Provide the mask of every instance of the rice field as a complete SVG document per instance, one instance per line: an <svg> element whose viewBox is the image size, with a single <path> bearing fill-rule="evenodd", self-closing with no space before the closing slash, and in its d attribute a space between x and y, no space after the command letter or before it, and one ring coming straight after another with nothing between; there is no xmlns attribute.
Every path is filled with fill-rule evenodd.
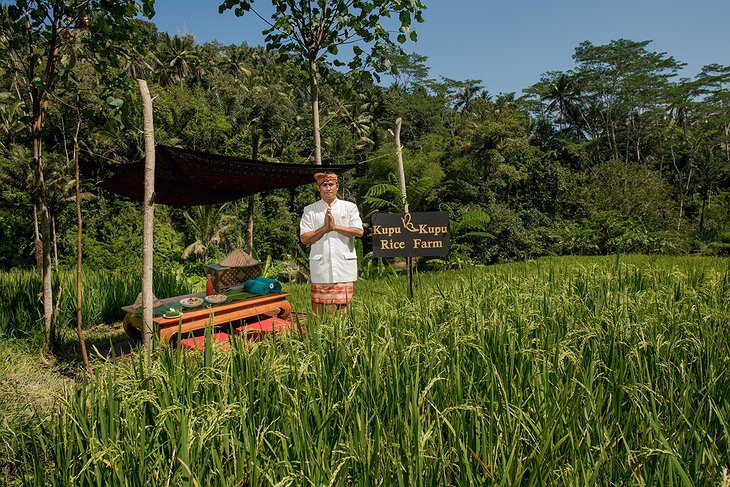
<svg viewBox="0 0 730 487"><path fill-rule="evenodd" d="M36 271L14 269L9 272L0 272L0 336L26 336L35 332L43 334L41 306L41 278ZM82 276L82 321L85 326L101 323L109 323L122 320L124 313L120 308L134 302L141 288L141 277L139 273L113 272L102 270L85 270ZM76 312L77 292L75 271L63 271L54 274L52 287L55 301L60 296L58 307L58 323L65 328L76 325ZM176 272L155 272L153 293L160 296L172 296L191 292L191 284L182 276Z"/></svg>
<svg viewBox="0 0 730 487"><path fill-rule="evenodd" d="M458 485L730 485L730 259L623 256L598 258L558 258L460 271L417 275L414 299L408 299L406 280L401 277L357 282L355 304L347 316L310 320L306 337L282 336L245 348L236 342L231 351L202 353L160 350L149 360L138 354L119 364L97 364L95 374L66 391L55 414L38 418L36 427L18 435L12 481L18 485L130 486L359 485L409 486ZM308 309L308 287L290 286L295 311Z"/></svg>

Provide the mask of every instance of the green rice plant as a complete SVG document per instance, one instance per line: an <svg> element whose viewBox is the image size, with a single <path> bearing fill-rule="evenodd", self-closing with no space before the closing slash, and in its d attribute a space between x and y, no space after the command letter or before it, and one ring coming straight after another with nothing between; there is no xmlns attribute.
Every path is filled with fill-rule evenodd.
<svg viewBox="0 0 730 487"><path fill-rule="evenodd" d="M82 276L82 320L85 327L103 323L112 323L120 321L124 315L121 307L133 303L141 289L141 276L137 273L85 270ZM37 273L12 269L10 272L0 272L0 336L25 335L42 330L41 289L41 280ZM75 272L64 271L55 274L52 285L55 300L60 295L59 314L57 321L60 327L75 326L77 297ZM153 280L153 292L158 296L173 296L190 292L185 277L178 272L166 271L156 273Z"/></svg>
<svg viewBox="0 0 730 487"><path fill-rule="evenodd" d="M37 273L13 269L8 272L0 272L0 335L7 335L16 330L28 330L41 320L40 304L41 280Z"/></svg>
<svg viewBox="0 0 730 487"><path fill-rule="evenodd" d="M730 469L730 314L729 263L728 259L624 256L609 258L553 258L515 264L417 275L414 297L409 300L406 279L397 276L357 283L355 302L347 316L310 317L305 339L296 334L282 335L250 345L234 340L232 350L214 353L210 342L202 353L162 348L149 359L139 354L122 363L98 364L95 374L69 390L56 414L38 422L36 434L28 436L27 455L13 465L27 484L82 485L598 485L720 485ZM308 286L289 286L296 309L308 305Z"/></svg>
<svg viewBox="0 0 730 487"><path fill-rule="evenodd" d="M13 485L10 481L16 471L14 466L21 459L30 459L30 451L36 444L29 440L34 433L39 418L46 418L54 411L56 399L70 380L44 363L38 364L37 347L27 341L15 340L0 340L0 485Z"/></svg>

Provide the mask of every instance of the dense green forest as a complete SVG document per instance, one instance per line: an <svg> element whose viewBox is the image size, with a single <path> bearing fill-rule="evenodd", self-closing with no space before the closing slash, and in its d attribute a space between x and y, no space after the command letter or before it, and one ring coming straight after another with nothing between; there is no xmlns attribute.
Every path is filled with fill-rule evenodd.
<svg viewBox="0 0 730 487"><path fill-rule="evenodd" d="M392 128L396 118L403 117L402 140L411 211L448 211L451 217L453 248L448 260L421 261L422 269L496 263L552 255L625 252L727 255L730 242L730 66L708 65L692 78L679 77L683 64L668 53L653 52L651 42L620 39L601 46L585 41L575 48L573 70L547 73L521 93L490 93L488 80L431 79L427 57L392 50L380 78L365 68L348 72L324 64L320 69L319 99L323 164L366 162L342 181L343 197L356 201L366 222L374 211L399 211ZM141 205L100 190L96 184L143 156L141 107L129 71L145 74L154 98L156 143L222 154L251 157L255 145L259 159L284 164L314 162L307 68L297 59L260 46L199 43L190 35L171 36L157 30L154 23L134 19L136 49L146 54L136 59L94 66L80 39L92 30L67 31L59 44L58 68L65 74L50 91L42 136L44 184L52 233L52 262L59 268L72 268L76 259L76 209L74 203L74 141L79 160L84 265L97 269L137 269L141 264ZM37 267L39 263L37 181L33 166L33 104L22 88L41 81L27 79L12 61L24 52L10 30L4 30L0 47L0 190L0 269ZM246 247L247 200L216 207L171 208L159 205L155 211L155 266L197 273L236 247ZM278 264L306 265L297 230L299 211L316 196L311 187L260 193L255 202L254 255ZM369 240L363 238L363 271L368 263ZM2 6L5 25L10 7Z"/></svg>

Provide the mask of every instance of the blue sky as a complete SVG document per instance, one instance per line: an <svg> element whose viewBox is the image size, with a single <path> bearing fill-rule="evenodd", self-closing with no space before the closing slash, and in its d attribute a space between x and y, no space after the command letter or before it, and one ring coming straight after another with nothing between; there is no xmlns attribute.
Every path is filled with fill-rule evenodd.
<svg viewBox="0 0 730 487"><path fill-rule="evenodd" d="M598 46L622 38L636 41L653 40L647 49L668 54L687 65L681 76L693 78L706 64L730 65L730 0L424 0L428 7L425 13L425 23L416 25L419 35L419 42L405 44L405 50L427 56L431 78L447 77L458 80L478 79L491 94L521 90L538 81L543 73L550 71L564 71L574 67L572 56L577 45L585 39ZM217 40L223 44L263 45L264 22L252 14L239 19L230 11L218 14L218 0L157 0L154 21L160 30L173 34L190 33L200 42ZM268 19L271 8L271 0L256 0L254 4Z"/></svg>

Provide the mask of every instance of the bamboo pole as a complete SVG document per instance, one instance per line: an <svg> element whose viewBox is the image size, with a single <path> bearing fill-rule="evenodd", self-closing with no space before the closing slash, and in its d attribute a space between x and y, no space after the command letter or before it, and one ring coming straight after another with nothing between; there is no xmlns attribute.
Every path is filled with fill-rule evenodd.
<svg viewBox="0 0 730 487"><path fill-rule="evenodd" d="M143 210L143 257L142 276L143 340L144 347L147 352L152 351L153 339L153 290L152 286L153 274L153 240L155 153L154 131L152 101L146 80L137 79L143 110L145 157Z"/></svg>
<svg viewBox="0 0 730 487"><path fill-rule="evenodd" d="M76 331L80 346L82 358L86 368L87 372L91 373L91 367L86 347L82 326L82 309L83 297L82 274L82 223L80 185L79 154L79 143L78 138L81 122L81 118L79 114L75 133L73 139L73 156L75 168L75 198L77 221L77 257L76 280L77 300L76 298L77 318Z"/></svg>
<svg viewBox="0 0 730 487"><path fill-rule="evenodd" d="M400 135L402 122L402 118L398 117L395 122L394 133L397 166L402 202L405 213L409 213L409 207L407 199L407 194L402 155L402 148L400 140ZM410 298L413 298L413 266L412 257L408 256L406 260L408 272L409 292Z"/></svg>
<svg viewBox="0 0 730 487"><path fill-rule="evenodd" d="M247 234L247 250L249 255L253 255L253 241L254 221L255 199L255 194L253 194L248 197ZM254 134L252 138L252 160L257 160L259 142L259 138L258 134Z"/></svg>

